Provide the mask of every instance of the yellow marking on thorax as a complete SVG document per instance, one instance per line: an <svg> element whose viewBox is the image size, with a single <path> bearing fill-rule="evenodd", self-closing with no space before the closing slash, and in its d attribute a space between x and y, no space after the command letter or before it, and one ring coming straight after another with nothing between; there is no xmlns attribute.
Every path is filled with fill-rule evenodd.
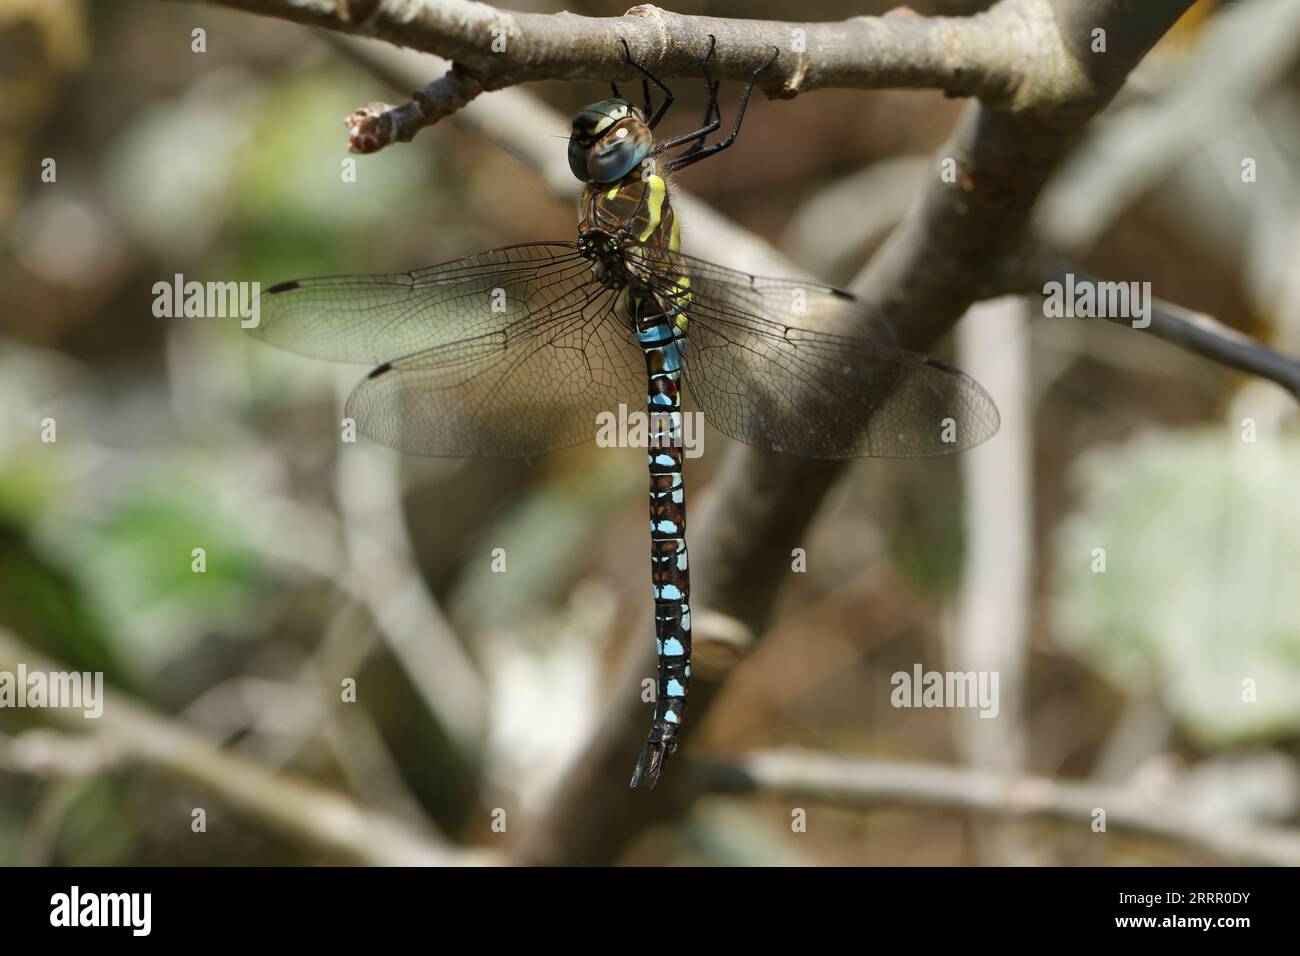
<svg viewBox="0 0 1300 956"><path fill-rule="evenodd" d="M616 183L606 194L607 201L611 201L616 198L620 190L621 186Z"/></svg>
<svg viewBox="0 0 1300 956"><path fill-rule="evenodd" d="M646 242L657 229L661 220L663 204L666 196L666 186L663 179L657 175L651 175L646 180L648 188L647 208L649 217L647 226L638 237L639 241Z"/></svg>

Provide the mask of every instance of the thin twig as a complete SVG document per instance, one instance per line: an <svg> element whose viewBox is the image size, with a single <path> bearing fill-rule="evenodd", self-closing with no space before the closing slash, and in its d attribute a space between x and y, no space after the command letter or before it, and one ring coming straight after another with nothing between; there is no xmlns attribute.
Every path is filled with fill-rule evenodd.
<svg viewBox="0 0 1300 956"><path fill-rule="evenodd" d="M1300 360L1272 349L1255 339L1221 323L1209 316L1171 303L1152 299L1149 323L1140 330L1185 350L1202 356L1222 365L1274 382L1300 401ZM1025 291L1043 295L1043 286L1050 282L1065 283L1067 275L1073 275L1076 286L1084 283L1099 284L1102 280L1071 264L1048 259L1034 269L1035 279L1025 285ZM1133 327L1132 318L1125 316L1104 316L1106 320L1125 327Z"/></svg>
<svg viewBox="0 0 1300 956"><path fill-rule="evenodd" d="M1262 825L1237 818L1209 817L1191 812L1175 801L1128 787L1065 782L1040 777L1016 776L973 768L905 761L843 758L792 750L753 753L739 761L696 764L695 782L705 791L729 793L760 793L860 809L895 806L964 812L1007 819L1047 819L1059 821L1080 834L1103 836L1111 829L1200 849L1233 864L1300 866L1300 830ZM1097 811L1104 811L1105 832L1097 833L1093 828L1100 817Z"/></svg>
<svg viewBox="0 0 1300 956"><path fill-rule="evenodd" d="M394 142L409 142L416 133L462 108L483 91L482 83L458 65L453 65L443 76L415 92L411 100L399 107L376 102L355 111L344 121L349 130L349 147L351 151L363 154L373 153Z"/></svg>

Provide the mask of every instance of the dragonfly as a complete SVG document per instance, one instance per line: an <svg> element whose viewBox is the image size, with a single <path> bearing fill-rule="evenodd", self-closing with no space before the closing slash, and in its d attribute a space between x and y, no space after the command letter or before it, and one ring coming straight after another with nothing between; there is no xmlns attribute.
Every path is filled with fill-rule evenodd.
<svg viewBox="0 0 1300 956"><path fill-rule="evenodd" d="M994 435L1000 422L995 403L975 380L937 359L900 348L889 326L850 293L818 283L757 277L684 254L668 175L721 152L736 142L754 84L781 54L779 49L748 78L729 134L709 143L721 126L717 83L709 73L716 38L701 62L709 100L699 129L656 142L654 132L674 101L672 92L622 44L627 64L639 74L643 106L636 106L611 83L612 97L587 106L572 119L568 163L583 187L576 239L511 245L411 272L302 279L272 285L262 297L262 321L252 333L269 344L319 359L370 364L374 369L351 392L344 411L364 436L398 449L431 456L531 457L592 439L600 414L643 402L648 417L649 531L657 668L653 717L629 785L654 787L680 739L691 680L691 616L682 448L682 385L715 430L770 453L822 458L934 456L968 449ZM651 83L661 101L652 109Z"/></svg>

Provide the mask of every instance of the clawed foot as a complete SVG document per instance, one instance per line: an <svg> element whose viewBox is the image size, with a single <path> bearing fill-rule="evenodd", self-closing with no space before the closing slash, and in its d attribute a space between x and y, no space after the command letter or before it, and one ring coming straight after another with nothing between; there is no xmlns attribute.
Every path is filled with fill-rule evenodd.
<svg viewBox="0 0 1300 956"><path fill-rule="evenodd" d="M710 34L708 35L710 42L709 49L702 61L702 65L706 71L706 80L708 77L707 70L708 70L715 52L717 40L716 35Z"/></svg>

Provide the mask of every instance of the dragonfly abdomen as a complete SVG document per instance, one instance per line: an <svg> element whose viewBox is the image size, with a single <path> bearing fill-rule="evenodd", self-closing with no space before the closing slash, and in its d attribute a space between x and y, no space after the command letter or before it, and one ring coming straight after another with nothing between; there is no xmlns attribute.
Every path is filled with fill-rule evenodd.
<svg viewBox="0 0 1300 956"><path fill-rule="evenodd" d="M684 332L678 326L676 310L663 311L650 299L632 296L631 304L637 339L645 355L647 374L647 412L650 423L647 455L650 480L649 505L651 546L651 573L654 599L657 660L656 702L653 723L631 784L634 788L645 778L653 787L665 759L674 752L685 711L690 680L691 628L689 564L685 537L686 516L682 468L683 458L680 389ZM645 309L655 309L655 314L643 315Z"/></svg>

